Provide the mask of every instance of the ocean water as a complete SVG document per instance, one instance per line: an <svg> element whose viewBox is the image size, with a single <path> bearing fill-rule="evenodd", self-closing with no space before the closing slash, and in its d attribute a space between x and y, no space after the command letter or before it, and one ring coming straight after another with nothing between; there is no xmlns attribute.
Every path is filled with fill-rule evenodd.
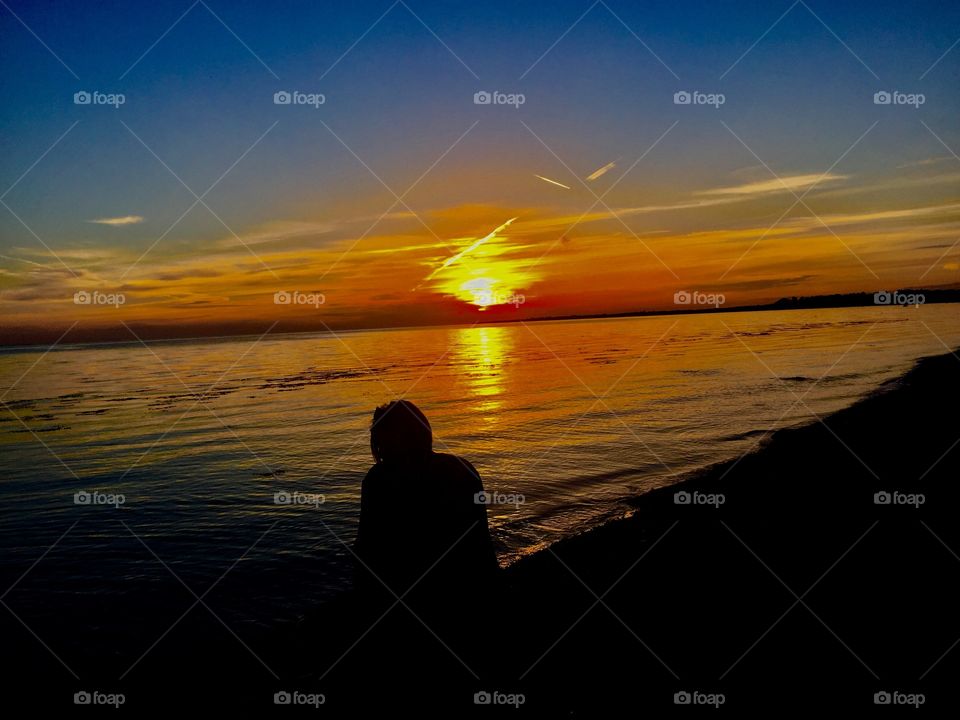
<svg viewBox="0 0 960 720"><path fill-rule="evenodd" d="M515 501L488 507L489 518L502 564L626 511L625 500L707 466L751 451L769 430L810 422L848 405L905 372L919 358L960 346L960 312L955 304L914 308L861 308L566 321L239 338L8 351L0 353L0 386L6 408L0 417L0 572L6 603L42 637L47 628L61 648L90 642L89 632L113 633L133 659L194 600L183 585L200 594L223 576L208 601L235 630L284 622L348 586L361 480L370 465L367 428L374 406L401 396L415 401L432 421L436 450L459 454L477 465L487 488ZM101 608L141 603L149 608L150 622L131 635ZM123 504L76 503L81 492L123 496ZM62 637L63 618L84 612L84 632ZM281 492L309 502L277 503ZM409 488L409 504L418 503L417 487ZM163 607L157 598L170 596L174 607Z"/></svg>

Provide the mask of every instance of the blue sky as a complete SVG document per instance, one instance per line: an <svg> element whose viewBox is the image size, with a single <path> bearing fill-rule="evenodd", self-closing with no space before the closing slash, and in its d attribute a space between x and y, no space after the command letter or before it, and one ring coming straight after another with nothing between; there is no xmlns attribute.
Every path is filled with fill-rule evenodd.
<svg viewBox="0 0 960 720"><path fill-rule="evenodd" d="M868 140L847 156L837 174L877 181L903 165L947 158L960 144L957 92L960 50L948 51L960 36L960 7L943 3L707 2L428 2L280 3L236 2L78 3L5 0L0 19L3 106L0 110L0 186L9 187L69 128L68 134L3 198L11 210L0 209L0 266L7 269L3 287L17 289L18 259L41 238L53 249L121 248L135 256L151 246L195 200L175 176L200 195L243 156L205 199L219 217L197 206L151 252L151 260L278 222L326 223L378 214L446 152L444 159L404 200L418 213L472 205L583 210L583 198L549 196L529 178L534 172L568 183L614 160L622 171L676 122L676 128L613 191L606 202L619 206L676 201L679 197L765 177L823 173L876 121ZM718 219L675 215L661 222L630 224L630 232L686 230L717 226ZM922 108L877 107L872 98L879 89L925 94ZM723 107L683 108L672 103L678 89L725 94ZM521 108L474 106L471 96L480 89L524 94ZM326 102L317 109L274 105L278 89L324 94ZM78 90L123 93L126 102L118 108L74 105ZM144 218L127 228L105 228L89 220L129 216ZM761 203L743 215L773 222L778 210ZM940 203L952 188L930 186L929 199ZM344 242L343 235L324 235L315 243Z"/></svg>

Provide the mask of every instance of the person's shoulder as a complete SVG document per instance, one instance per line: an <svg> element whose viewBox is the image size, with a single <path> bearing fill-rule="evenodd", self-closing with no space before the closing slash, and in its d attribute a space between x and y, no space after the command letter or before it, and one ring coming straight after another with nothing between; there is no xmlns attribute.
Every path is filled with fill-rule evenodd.
<svg viewBox="0 0 960 720"><path fill-rule="evenodd" d="M363 486L373 486L377 485L384 474L384 470L381 464L375 463L368 470L363 480Z"/></svg>
<svg viewBox="0 0 960 720"><path fill-rule="evenodd" d="M472 464L465 459L455 455L447 453L433 453L433 460L434 464L441 468L452 476L467 479L472 483L480 483L480 474Z"/></svg>
<svg viewBox="0 0 960 720"><path fill-rule="evenodd" d="M375 463L368 470L361 483L361 497L368 502L381 502L390 497L396 486L395 478L390 468L381 463Z"/></svg>

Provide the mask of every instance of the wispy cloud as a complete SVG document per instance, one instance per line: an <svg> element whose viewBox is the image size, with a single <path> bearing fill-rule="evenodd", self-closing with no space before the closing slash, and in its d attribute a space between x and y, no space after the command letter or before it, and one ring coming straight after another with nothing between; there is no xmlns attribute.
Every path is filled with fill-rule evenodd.
<svg viewBox="0 0 960 720"><path fill-rule="evenodd" d="M884 222L898 220L907 220L919 218L941 218L954 219L960 212L960 203L947 203L940 205L907 208L894 210L822 214L817 217L808 217L794 218L784 222L785 225L815 228L822 227L825 222L828 226Z"/></svg>
<svg viewBox="0 0 960 720"><path fill-rule="evenodd" d="M418 217L412 212L404 211L384 214L365 215L334 220L302 221L279 220L266 223L239 235L230 234L218 241L218 246L224 248L243 248L255 245L272 244L278 246L294 241L306 239L310 241L312 247L316 247L318 241L323 235L324 243L330 244L339 241L357 225L368 226L373 222L377 227L387 222L409 221Z"/></svg>
<svg viewBox="0 0 960 720"><path fill-rule="evenodd" d="M122 226L136 224L143 222L144 220L143 216L131 215L126 216L109 218L102 218L86 221L89 223L113 226Z"/></svg>
<svg viewBox="0 0 960 720"><path fill-rule="evenodd" d="M944 156L938 156L926 158L915 161L904 163L897 166L898 169L913 167L932 165L950 160L952 160L951 156L948 155Z"/></svg>
<svg viewBox="0 0 960 720"><path fill-rule="evenodd" d="M807 174L787 176L760 181L746 183L739 185L719 188L703 191L698 194L716 196L735 196L740 197L762 195L773 193L800 190L825 183L846 180L849 176L828 173L826 174Z"/></svg>

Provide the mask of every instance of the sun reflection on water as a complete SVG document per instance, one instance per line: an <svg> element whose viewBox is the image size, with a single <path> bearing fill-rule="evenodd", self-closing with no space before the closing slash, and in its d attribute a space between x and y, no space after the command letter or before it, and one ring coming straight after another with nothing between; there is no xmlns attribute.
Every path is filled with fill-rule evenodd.
<svg viewBox="0 0 960 720"><path fill-rule="evenodd" d="M501 397L506 389L504 383L505 377L504 370L513 349L514 336L507 328L490 326L459 329L455 331L453 356L461 370L461 378L468 392L475 400L475 407L478 412L492 413L501 409L504 403Z"/></svg>

